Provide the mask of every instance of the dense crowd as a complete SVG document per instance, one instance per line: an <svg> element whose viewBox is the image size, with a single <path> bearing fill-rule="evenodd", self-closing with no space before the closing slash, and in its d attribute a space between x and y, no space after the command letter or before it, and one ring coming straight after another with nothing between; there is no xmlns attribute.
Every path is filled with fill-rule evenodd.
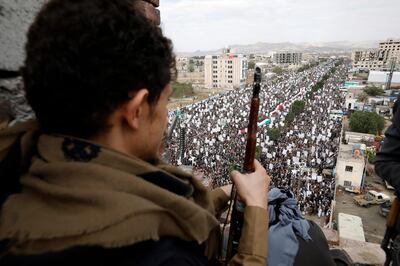
<svg viewBox="0 0 400 266"><path fill-rule="evenodd" d="M347 66L343 64L336 66L334 61L329 61L299 73L295 72L289 72L277 79L263 84L260 96L261 102L259 116L259 125L257 139L257 145L261 151L260 161L268 171L272 179L272 185L293 189L298 199L300 209L305 214L329 215L330 206L333 196L334 180L324 169L334 165L338 150L341 127L341 120L333 115L334 110L342 110L343 96L339 89L344 80L347 73ZM202 173L215 187L230 183L229 173L235 165L241 165L245 154L246 136L245 130L248 124L252 87L230 91L214 96L203 101L180 109L180 121L173 131L167 149L171 163L189 165L193 166L194 170ZM297 100L305 101L305 109L290 123L284 122L292 104ZM267 133L270 128L279 128L282 137L275 141L271 140ZM311 95L309 93L317 82L325 76L329 77L322 88ZM182 127L186 131L183 157L179 155L181 150L180 141ZM171 125L176 116L176 112L171 112L169 116Z"/></svg>

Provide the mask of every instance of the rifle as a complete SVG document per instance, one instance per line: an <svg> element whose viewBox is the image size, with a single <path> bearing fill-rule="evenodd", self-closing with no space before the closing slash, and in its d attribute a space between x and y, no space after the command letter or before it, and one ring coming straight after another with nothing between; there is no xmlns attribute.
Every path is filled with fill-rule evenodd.
<svg viewBox="0 0 400 266"><path fill-rule="evenodd" d="M399 232L397 230L397 226L399 222L398 220L399 214L399 207L400 207L398 198L396 197L393 202L391 208L391 210L387 218L387 226L384 238L381 244L381 248L385 251L386 255L386 260L384 265L387 266L391 265L391 264L393 257L393 252L395 252L394 248L394 243ZM397 264L392 264L395 265L399 265Z"/></svg>
<svg viewBox="0 0 400 266"><path fill-rule="evenodd" d="M261 85L261 69L258 67L256 67L254 76L253 93L251 101L251 106L249 119L245 157L243 168L244 173L250 173L255 171L254 161L255 157L256 144L257 126L259 109L260 101L259 96ZM237 253L240 239L244 216L244 210L245 206L243 202L241 202L237 195L236 190L233 185L232 196L234 200L231 219L227 250L226 261L228 261Z"/></svg>

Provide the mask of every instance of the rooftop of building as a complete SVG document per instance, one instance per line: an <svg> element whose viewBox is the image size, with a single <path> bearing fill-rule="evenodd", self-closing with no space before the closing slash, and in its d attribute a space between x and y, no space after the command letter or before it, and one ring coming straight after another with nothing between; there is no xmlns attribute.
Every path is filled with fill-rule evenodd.
<svg viewBox="0 0 400 266"><path fill-rule="evenodd" d="M363 144L343 144L343 143L340 145L338 159L342 159L346 161L347 162L364 162L364 158L363 153L365 153L365 147L363 152L363 150L362 145L366 146Z"/></svg>
<svg viewBox="0 0 400 266"><path fill-rule="evenodd" d="M368 78L368 82L375 83L386 83L387 81L389 72L383 71L370 71ZM393 75L392 79L392 83L400 83L400 72L394 72Z"/></svg>
<svg viewBox="0 0 400 266"><path fill-rule="evenodd" d="M362 142L370 142L374 141L375 137L375 135L371 134L355 132L350 131L346 131L345 134L347 143L352 145L357 144L362 144Z"/></svg>
<svg viewBox="0 0 400 266"><path fill-rule="evenodd" d="M399 43L400 45L400 39L388 39L379 43L380 44L384 44L395 43Z"/></svg>

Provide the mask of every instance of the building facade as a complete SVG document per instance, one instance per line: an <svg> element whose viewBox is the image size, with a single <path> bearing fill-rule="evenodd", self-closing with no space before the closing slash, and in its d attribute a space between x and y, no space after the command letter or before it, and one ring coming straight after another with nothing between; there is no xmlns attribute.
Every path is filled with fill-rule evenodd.
<svg viewBox="0 0 400 266"><path fill-rule="evenodd" d="M365 161L364 157L363 152L359 145L341 144L337 160L336 169L336 174L337 184L351 191L357 192L361 191L362 186L365 172Z"/></svg>
<svg viewBox="0 0 400 266"><path fill-rule="evenodd" d="M386 70L390 69L391 61L393 58L397 64L400 60L400 39L398 40L389 39L389 40L380 43L379 46L379 55L378 59L383 61L384 63L384 70Z"/></svg>
<svg viewBox="0 0 400 266"><path fill-rule="evenodd" d="M248 61L245 56L233 54L229 49L225 49L221 55L209 55L205 57L204 64L204 72L205 88L226 88L231 89L244 87L246 83L248 65Z"/></svg>
<svg viewBox="0 0 400 266"><path fill-rule="evenodd" d="M359 51L352 52L353 67L356 68L364 69L373 70L381 69L382 68L384 64L384 60L378 60L379 56L379 52L378 48L373 50Z"/></svg>
<svg viewBox="0 0 400 266"><path fill-rule="evenodd" d="M280 65L300 65L302 61L302 53L296 52L277 52L273 54L273 63Z"/></svg>
<svg viewBox="0 0 400 266"><path fill-rule="evenodd" d="M400 60L400 40L388 39L390 40L384 41L379 43L379 49L373 49L361 51L355 51L352 53L353 67L355 68L371 70L386 70L390 69L391 65L391 61L394 60L397 64Z"/></svg>

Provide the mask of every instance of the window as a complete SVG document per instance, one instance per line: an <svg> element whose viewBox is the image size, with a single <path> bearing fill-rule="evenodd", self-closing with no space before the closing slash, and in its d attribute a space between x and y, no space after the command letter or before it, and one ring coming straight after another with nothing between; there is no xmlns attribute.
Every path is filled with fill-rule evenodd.
<svg viewBox="0 0 400 266"><path fill-rule="evenodd" d="M352 185L351 181L344 181L344 186L347 187L351 187L351 183Z"/></svg>
<svg viewBox="0 0 400 266"><path fill-rule="evenodd" d="M353 166L346 166L345 169L346 172L353 172Z"/></svg>

